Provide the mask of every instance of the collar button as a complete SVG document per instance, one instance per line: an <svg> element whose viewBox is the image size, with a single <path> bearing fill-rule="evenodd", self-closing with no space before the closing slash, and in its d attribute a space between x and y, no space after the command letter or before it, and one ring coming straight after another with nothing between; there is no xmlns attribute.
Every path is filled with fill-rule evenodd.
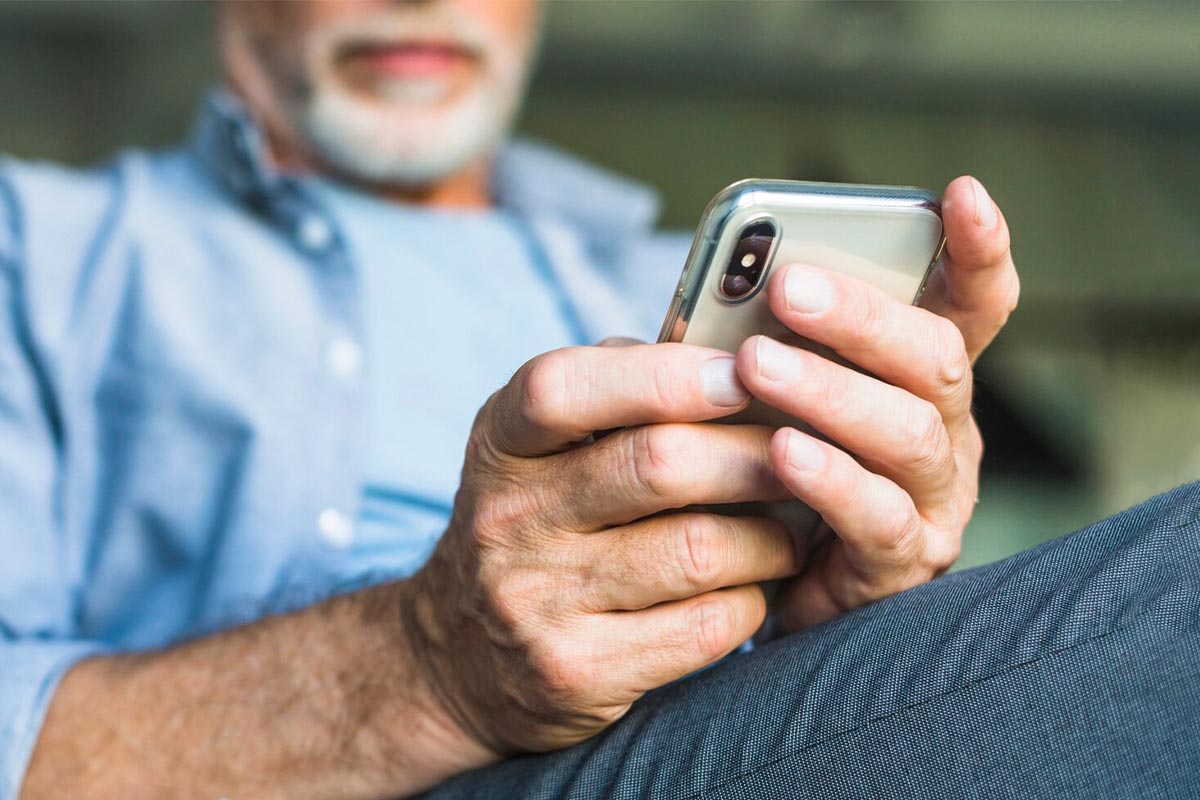
<svg viewBox="0 0 1200 800"><path fill-rule="evenodd" d="M298 244L305 250L313 254L320 254L326 251L333 242L334 234L332 228L328 222L315 213L301 217L296 227L295 234Z"/></svg>

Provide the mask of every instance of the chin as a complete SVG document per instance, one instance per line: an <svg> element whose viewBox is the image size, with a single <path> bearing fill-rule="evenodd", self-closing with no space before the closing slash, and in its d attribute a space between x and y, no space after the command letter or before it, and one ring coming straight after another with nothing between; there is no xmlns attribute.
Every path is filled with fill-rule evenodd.
<svg viewBox="0 0 1200 800"><path fill-rule="evenodd" d="M336 84L318 87L299 113L298 127L313 150L335 169L360 181L412 188L424 187L443 179L491 154L506 137L517 106L519 86L500 91L493 85L476 84L463 89L445 81L389 81L370 93L356 92Z"/></svg>

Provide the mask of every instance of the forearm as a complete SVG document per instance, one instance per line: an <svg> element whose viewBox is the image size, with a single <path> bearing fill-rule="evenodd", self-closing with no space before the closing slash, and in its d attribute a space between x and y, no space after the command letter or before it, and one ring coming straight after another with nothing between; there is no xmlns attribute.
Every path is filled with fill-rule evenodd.
<svg viewBox="0 0 1200 800"><path fill-rule="evenodd" d="M22 798L159 796L196 797L377 798L420 791L459 771L487 762L489 754L463 736L442 712L410 655L400 608L408 587L395 583L332 599L293 614L274 617L162 652L97 658L80 663L65 676L51 705L24 784Z"/></svg>

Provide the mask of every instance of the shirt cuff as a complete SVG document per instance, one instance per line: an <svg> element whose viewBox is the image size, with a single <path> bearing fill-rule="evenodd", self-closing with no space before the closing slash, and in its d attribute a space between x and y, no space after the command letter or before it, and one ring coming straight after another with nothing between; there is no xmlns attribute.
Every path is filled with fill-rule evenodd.
<svg viewBox="0 0 1200 800"><path fill-rule="evenodd" d="M18 640L0 642L0 797L17 797L53 694L63 675L77 662L87 657L104 651L103 646L93 642L79 641L57 641Z"/></svg>

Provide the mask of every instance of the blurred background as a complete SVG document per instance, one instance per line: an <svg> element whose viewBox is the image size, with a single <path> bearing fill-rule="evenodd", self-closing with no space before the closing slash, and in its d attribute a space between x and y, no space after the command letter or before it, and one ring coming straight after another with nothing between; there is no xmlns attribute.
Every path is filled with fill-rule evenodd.
<svg viewBox="0 0 1200 800"><path fill-rule="evenodd" d="M989 561L1085 524L1200 474L1200 4L1020 4L716 2L697 0L586 0L550 4L542 61L520 128L660 188L666 226L691 229L711 195L734 179L759 176L941 187L963 171L980 176L1007 214L1023 282L1022 307L979 366L978 412L988 445L981 504L966 538L963 566ZM176 141L188 129L197 97L215 77L211 4L198 2L9 2L0 3L0 153L85 165L123 147L158 147Z"/></svg>

